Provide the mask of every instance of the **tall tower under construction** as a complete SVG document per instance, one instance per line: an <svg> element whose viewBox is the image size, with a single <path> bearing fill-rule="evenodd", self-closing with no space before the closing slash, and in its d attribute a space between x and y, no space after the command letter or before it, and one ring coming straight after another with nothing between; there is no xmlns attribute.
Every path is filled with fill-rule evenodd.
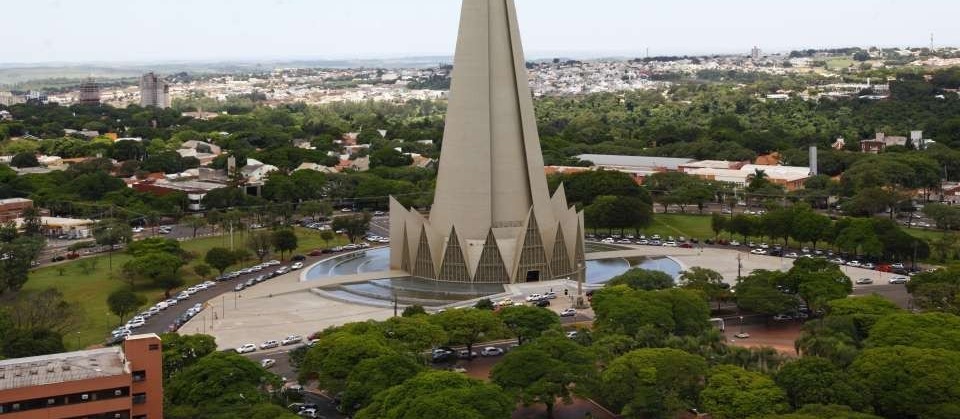
<svg viewBox="0 0 960 419"><path fill-rule="evenodd" d="M92 77L85 80L80 86L79 103L86 106L98 106L101 104L100 89L99 85Z"/></svg>
<svg viewBox="0 0 960 419"><path fill-rule="evenodd" d="M169 101L169 85L162 79L152 72L142 75L140 82L140 88L141 96L140 105L143 107L150 107L167 108L170 106Z"/></svg>

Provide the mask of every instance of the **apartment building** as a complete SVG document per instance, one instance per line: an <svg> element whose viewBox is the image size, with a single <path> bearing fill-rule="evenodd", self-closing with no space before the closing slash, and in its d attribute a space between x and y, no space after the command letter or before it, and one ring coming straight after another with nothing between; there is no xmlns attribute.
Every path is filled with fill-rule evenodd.
<svg viewBox="0 0 960 419"><path fill-rule="evenodd" d="M162 361L161 340L156 334L132 335L120 346L0 361L0 419L51 419L55 418L84 419L161 419L163 414Z"/></svg>

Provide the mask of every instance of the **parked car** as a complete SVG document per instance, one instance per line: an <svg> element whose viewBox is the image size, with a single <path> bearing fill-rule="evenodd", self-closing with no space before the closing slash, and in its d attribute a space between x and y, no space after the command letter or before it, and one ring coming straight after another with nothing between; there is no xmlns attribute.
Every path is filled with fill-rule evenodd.
<svg viewBox="0 0 960 419"><path fill-rule="evenodd" d="M475 358L478 356L476 352L476 351L459 350L457 353L458 358L463 359L470 359Z"/></svg>
<svg viewBox="0 0 960 419"><path fill-rule="evenodd" d="M298 270L303 268L304 266L305 265L301 262L296 262L290 266L290 269L293 270Z"/></svg>
<svg viewBox="0 0 960 419"><path fill-rule="evenodd" d="M296 255L291 258L291 261L297 262L301 262L306 260L306 256L302 255Z"/></svg>
<svg viewBox="0 0 960 419"><path fill-rule="evenodd" d="M281 341L281 345L284 346L300 343L303 339L303 337L298 335L292 335L285 338Z"/></svg>
<svg viewBox="0 0 960 419"><path fill-rule="evenodd" d="M280 342L276 340L269 340L264 342L260 345L260 349L268 349L275 348L280 346Z"/></svg>
<svg viewBox="0 0 960 419"><path fill-rule="evenodd" d="M563 310L560 314L561 317L571 317L576 316L577 312L574 308L568 308Z"/></svg>
<svg viewBox="0 0 960 419"><path fill-rule="evenodd" d="M252 344L245 344L241 346L236 349L236 352L240 354L255 352L257 350L256 345L251 343Z"/></svg>
<svg viewBox="0 0 960 419"><path fill-rule="evenodd" d="M482 350L481 351L481 355L486 357L493 356L498 356L503 354L503 350L501 348L493 347L487 347Z"/></svg>
<svg viewBox="0 0 960 419"><path fill-rule="evenodd" d="M902 276L898 275L898 276L891 277L888 282L890 283L888 284L905 284L909 282L909 278L906 276Z"/></svg>
<svg viewBox="0 0 960 419"><path fill-rule="evenodd" d="M578 331L570 331L566 333L566 337L570 339L575 339L579 336Z"/></svg>
<svg viewBox="0 0 960 419"><path fill-rule="evenodd" d="M856 284L860 285L864 285L873 284L873 280L869 278L861 278L856 280Z"/></svg>
<svg viewBox="0 0 960 419"><path fill-rule="evenodd" d="M773 320L778 321L789 321L793 320L793 317L789 315L785 314L778 314L773 317Z"/></svg>
<svg viewBox="0 0 960 419"><path fill-rule="evenodd" d="M544 297L540 294L531 294L526 297L526 302L531 302L540 301Z"/></svg>

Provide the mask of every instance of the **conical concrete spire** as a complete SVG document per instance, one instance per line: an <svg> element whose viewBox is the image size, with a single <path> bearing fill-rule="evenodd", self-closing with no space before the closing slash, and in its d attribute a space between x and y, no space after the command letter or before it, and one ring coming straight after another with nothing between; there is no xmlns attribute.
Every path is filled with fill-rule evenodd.
<svg viewBox="0 0 960 419"><path fill-rule="evenodd" d="M543 160L513 0L464 0L442 151L439 166L436 196L430 220L440 231L447 231L455 224L463 237L483 239L491 226L517 226L524 222L531 207L548 209L549 196L543 169ZM554 218L545 212L535 211L543 224L552 226Z"/></svg>
<svg viewBox="0 0 960 419"><path fill-rule="evenodd" d="M577 248L555 250L556 225L581 227L582 219L575 211L565 208L565 200L551 199L548 190L525 60L521 45L514 0L463 0L459 34L434 203L427 221L393 201L391 205L391 234L393 243L403 242L403 230L419 231L424 224L430 225L427 247L435 243L449 243L450 237L433 236L439 232L456 231L462 257L444 258L456 262L458 275L462 277L462 265L466 265L476 281L477 270L483 271L483 282L491 281L490 275L501 270L489 265L497 253L503 258L503 271L512 277L502 277L501 282L552 279L545 251L569 255L576 253ZM530 254L528 246L540 242L543 267L536 269L521 265L518 255ZM414 257L418 259L407 266L427 266L422 256L404 256L394 249L390 265L395 269L402 268L404 259ZM427 269L415 269L415 275L423 277ZM440 263L437 272L452 272ZM491 248L490 237L495 238L497 250ZM533 225L534 232L525 228Z"/></svg>

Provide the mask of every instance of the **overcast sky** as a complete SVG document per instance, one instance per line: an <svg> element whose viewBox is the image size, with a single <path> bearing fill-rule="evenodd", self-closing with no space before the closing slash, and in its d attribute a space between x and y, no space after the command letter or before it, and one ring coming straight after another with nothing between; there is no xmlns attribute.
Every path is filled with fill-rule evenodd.
<svg viewBox="0 0 960 419"><path fill-rule="evenodd" d="M3 0L0 9L4 18L4 41L0 42L0 63L65 62L127 62L286 59L370 58L453 55L460 0ZM648 47L652 55L663 55L747 51L756 44L766 51L845 46L929 46L931 32L937 45L960 45L960 0L516 0L524 43L529 57L643 55Z"/></svg>

